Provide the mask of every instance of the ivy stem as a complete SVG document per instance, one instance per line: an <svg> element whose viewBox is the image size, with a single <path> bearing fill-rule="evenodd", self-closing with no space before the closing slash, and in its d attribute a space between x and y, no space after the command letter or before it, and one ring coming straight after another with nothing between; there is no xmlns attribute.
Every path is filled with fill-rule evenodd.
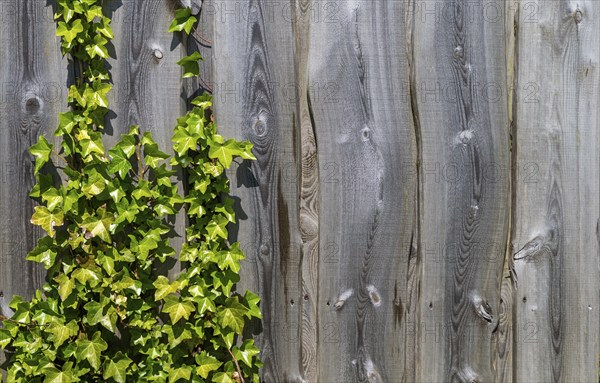
<svg viewBox="0 0 600 383"><path fill-rule="evenodd" d="M197 27L193 29L193 36L196 37L204 42L210 46L214 45L212 44L214 43L210 40L204 37L199 31Z"/></svg>
<svg viewBox="0 0 600 383"><path fill-rule="evenodd" d="M234 355L228 347L227 350L231 356L236 366L239 377L241 379L241 383L244 383L244 379L238 362Z"/></svg>
<svg viewBox="0 0 600 383"><path fill-rule="evenodd" d="M141 144L140 142L137 146L136 155L137 155L138 171L138 182L142 180L144 176L144 172L143 168L141 152Z"/></svg>

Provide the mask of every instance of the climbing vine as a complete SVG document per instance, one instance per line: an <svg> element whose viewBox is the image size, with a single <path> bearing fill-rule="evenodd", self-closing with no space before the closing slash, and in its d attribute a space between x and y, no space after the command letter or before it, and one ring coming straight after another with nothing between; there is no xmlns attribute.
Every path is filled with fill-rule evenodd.
<svg viewBox="0 0 600 383"><path fill-rule="evenodd" d="M243 339L243 330L249 320L261 317L258 296L248 291L243 296L234 291L243 255L238 243L228 244L227 224L236 222L224 172L236 158L252 160L252 144L224 138L218 134L211 113L211 96L203 95L192 100L192 109L178 120L173 137L173 156L161 151L150 134L133 125L109 151L105 149L102 138L111 84L105 61L109 56L108 46L113 36L109 18L103 14L102 0L59 0L55 16L63 54L69 58L76 79L68 92L69 112L59 114L55 145L42 136L29 150L35 158L36 183L30 195L38 201L30 222L43 228L47 234L26 257L42 264L47 270L46 282L29 302L16 295L9 305L14 312L11 318L1 318L0 345L8 358L4 365L9 382L59 383L104 381L111 382L258 382L259 352L252 339ZM174 234L172 219L183 208L188 220L184 243L178 257L185 267L174 281L159 273L160 265L177 255L169 240ZM178 10L169 30L189 34L197 20L188 8ZM198 75L200 55L195 53L179 61L185 77ZM184 193L180 195L175 174L184 174Z"/></svg>

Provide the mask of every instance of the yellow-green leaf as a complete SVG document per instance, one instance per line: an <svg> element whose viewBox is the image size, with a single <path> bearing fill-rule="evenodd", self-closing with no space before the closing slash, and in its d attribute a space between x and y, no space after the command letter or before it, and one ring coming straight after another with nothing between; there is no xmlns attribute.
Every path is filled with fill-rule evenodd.
<svg viewBox="0 0 600 383"><path fill-rule="evenodd" d="M64 221L64 215L62 211L52 212L45 206L36 206L34 209L34 213L31 219L31 223L40 226L47 232L49 236L53 237L55 234L54 228L63 225Z"/></svg>

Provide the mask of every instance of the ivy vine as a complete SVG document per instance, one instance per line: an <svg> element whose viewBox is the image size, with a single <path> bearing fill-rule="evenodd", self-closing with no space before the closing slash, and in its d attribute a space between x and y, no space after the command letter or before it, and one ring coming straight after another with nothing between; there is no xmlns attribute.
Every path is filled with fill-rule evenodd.
<svg viewBox="0 0 600 383"><path fill-rule="evenodd" d="M105 61L109 56L108 45L113 36L109 18L103 14L102 0L59 0L55 17L63 55L68 56L75 70L75 83L69 87L68 102L71 110L60 114L56 133L60 144L57 148L43 136L29 149L35 160L36 183L30 195L38 201L31 222L43 228L47 234L26 258L42 264L47 270L47 281L29 302L15 295L9 305L14 312L11 318L1 318L0 345L8 358L4 365L9 382L47 383L96 382L213 382L226 383L250 381L258 383L259 351L251 339L243 339L243 330L250 319L261 318L258 296L248 291L242 296L233 289L239 280L240 262L244 257L238 243L228 244L227 224L236 222L225 172L235 158L253 160L252 144L224 138L218 134L211 113L211 96L206 94L192 100L193 109L178 119L173 136L173 156L162 152L150 134L133 125L109 151L105 149L102 137L108 106L107 94L112 88ZM186 266L174 281L159 273L158 266L177 254L168 242L174 231L171 218L183 208L187 215L185 242L177 258ZM197 21L188 7L178 10L169 31L189 34ZM179 61L185 77L198 76L200 55L195 53ZM180 193L174 178L177 173L185 174L184 194ZM45 171L51 165L60 172L60 179Z"/></svg>

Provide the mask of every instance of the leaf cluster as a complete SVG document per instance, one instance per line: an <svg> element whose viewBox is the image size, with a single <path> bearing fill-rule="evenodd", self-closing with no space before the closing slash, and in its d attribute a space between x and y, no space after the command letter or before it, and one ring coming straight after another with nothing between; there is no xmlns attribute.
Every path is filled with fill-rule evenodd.
<svg viewBox="0 0 600 383"><path fill-rule="evenodd" d="M103 13L102 0L59 0L55 16L62 49L80 68L78 82L70 87L68 101L71 111L59 114L59 124L55 134L60 143L59 148L42 136L30 150L35 159L36 184L30 195L39 202L30 221L48 233L26 257L47 268L47 281L29 302L16 295L9 305L15 315L2 321L0 344L8 356L5 365L9 382L48 383L93 382L241 382L245 378L258 383L259 351L251 339L244 339L243 332L248 320L261 318L258 296L248 291L242 296L235 291L243 255L238 243L228 244L227 224L235 222L235 214L224 172L235 158L254 159L251 143L220 137L211 115L211 97L205 94L192 101L193 108L178 120L173 136L173 156L161 151L150 134L133 125L109 151L105 149L102 138L105 116L108 110L109 74L105 68L106 46L113 37L109 19ZM173 218L182 208L189 223L185 233L185 242L178 255L168 242L174 234ZM189 8L177 12L170 30L189 33L196 20ZM159 273L160 265L176 256L185 267L173 281ZM191 55L182 64L185 74L198 75L191 60L200 56ZM43 170L51 165L60 170L60 180ZM176 174L183 174L185 192L181 193L176 182Z"/></svg>

